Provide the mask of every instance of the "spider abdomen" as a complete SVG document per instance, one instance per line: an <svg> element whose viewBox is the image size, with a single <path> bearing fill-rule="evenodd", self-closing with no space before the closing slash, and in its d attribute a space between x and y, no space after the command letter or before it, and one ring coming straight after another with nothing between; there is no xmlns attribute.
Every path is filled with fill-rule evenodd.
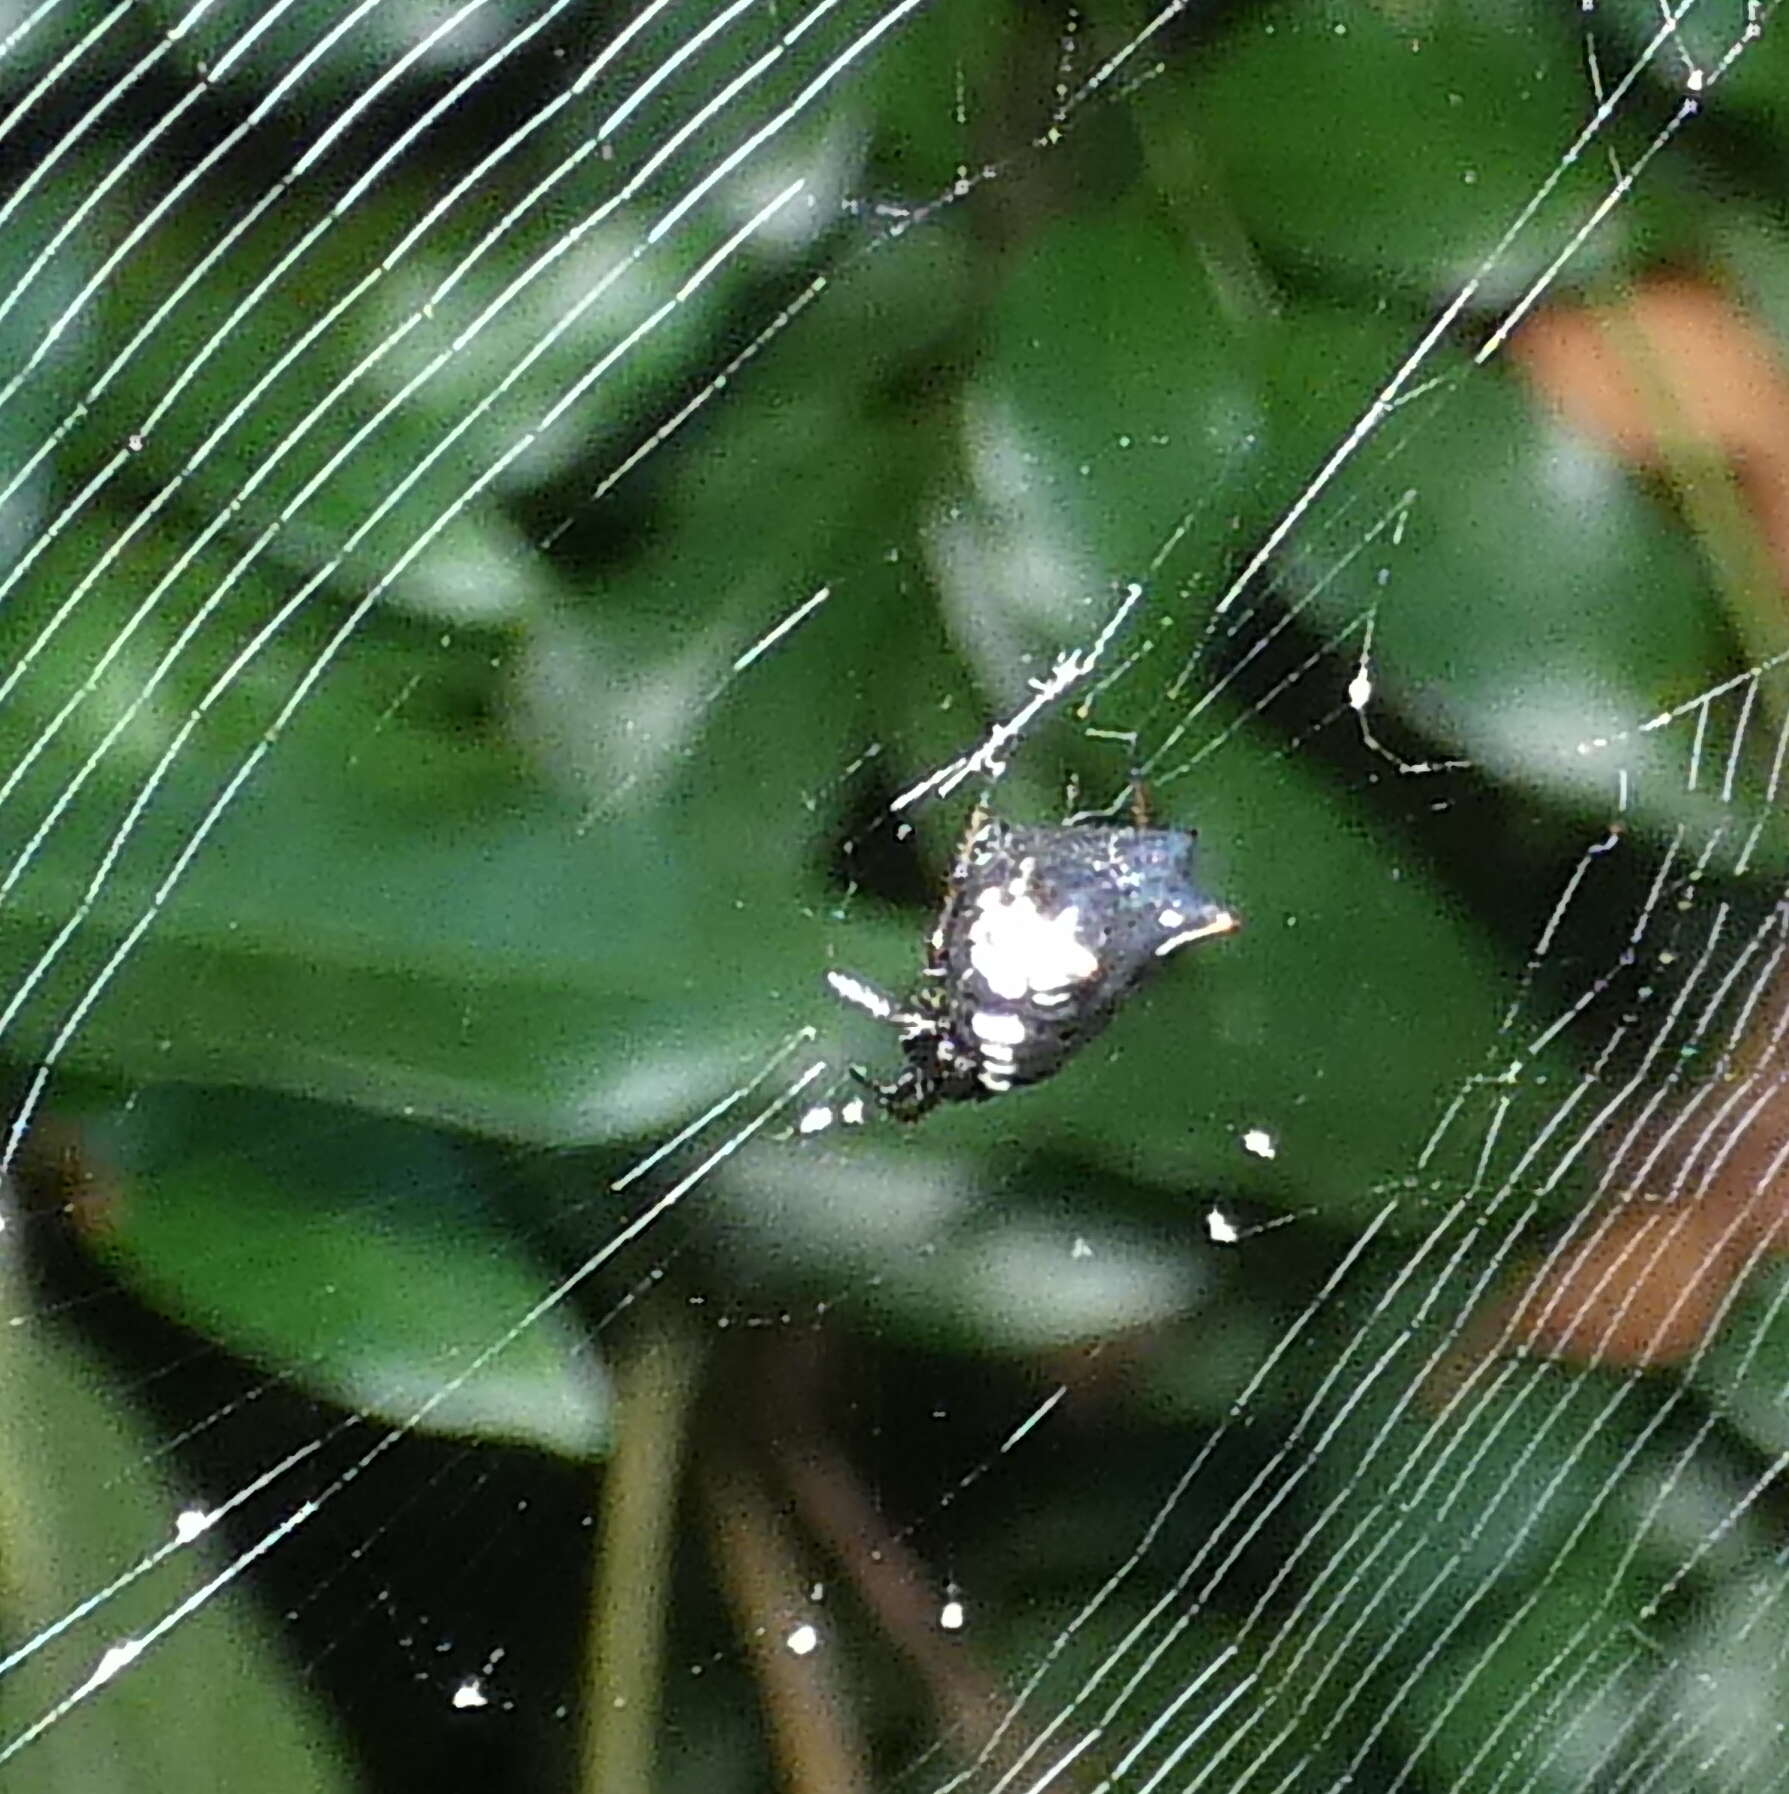
<svg viewBox="0 0 1789 1794"><path fill-rule="evenodd" d="M1173 950L1195 939L1235 927L1234 917L1193 888L1189 864L1194 838L1183 831L1092 827L1026 828L990 822L972 842L941 928L939 957L949 1055L974 1073L975 1095L986 1096L1046 1079L1107 1026L1122 1003Z"/></svg>
<svg viewBox="0 0 1789 1794"><path fill-rule="evenodd" d="M917 1119L942 1102L980 1100L1048 1078L1109 1023L1119 1006L1166 957L1188 943L1235 930L1236 917L1198 892L1191 880L1192 834L1177 830L1078 826L1027 829L988 819L972 832L959 855L917 990L904 1006L845 974L830 974L835 992L899 1029L906 1067L896 1080L877 1089L885 1108L899 1119Z"/></svg>

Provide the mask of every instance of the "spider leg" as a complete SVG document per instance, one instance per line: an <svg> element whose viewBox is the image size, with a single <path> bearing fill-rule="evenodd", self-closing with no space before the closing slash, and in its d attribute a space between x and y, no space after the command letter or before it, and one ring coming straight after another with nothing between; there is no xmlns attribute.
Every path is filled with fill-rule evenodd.
<svg viewBox="0 0 1789 1794"><path fill-rule="evenodd" d="M1140 830L1150 827L1150 796L1147 782L1141 774L1134 774L1130 782L1129 793L1133 825Z"/></svg>
<svg viewBox="0 0 1789 1794"><path fill-rule="evenodd" d="M899 1004L885 992L870 982L835 969L826 971L826 980L833 992L842 1000L865 1011L877 1020L899 1024L903 1013Z"/></svg>
<svg viewBox="0 0 1789 1794"><path fill-rule="evenodd" d="M960 904L960 892L969 878L972 851L989 826L992 814L979 798L972 810L957 849L946 887L945 901L928 939L928 952L925 970L927 976L937 977L942 974L944 944Z"/></svg>
<svg viewBox="0 0 1789 1794"><path fill-rule="evenodd" d="M971 851L976 841L986 828L990 818L990 813L984 802L978 799L971 812L954 858L949 884L953 887L960 883L967 875Z"/></svg>
<svg viewBox="0 0 1789 1794"><path fill-rule="evenodd" d="M876 1105L884 1114L901 1121L917 1120L936 1106L938 1099L932 1082L910 1065L894 1078L886 1081L875 1078L866 1067L854 1064L848 1067L849 1077Z"/></svg>
<svg viewBox="0 0 1789 1794"><path fill-rule="evenodd" d="M886 1099L884 1094L886 1087L882 1082L873 1077L868 1068L860 1064L852 1063L847 1069L850 1080L858 1087L876 1100L879 1106L885 1106Z"/></svg>

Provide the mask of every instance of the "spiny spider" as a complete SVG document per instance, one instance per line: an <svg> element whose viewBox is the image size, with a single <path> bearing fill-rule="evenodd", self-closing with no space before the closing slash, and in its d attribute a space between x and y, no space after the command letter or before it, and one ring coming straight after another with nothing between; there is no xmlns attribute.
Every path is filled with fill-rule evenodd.
<svg viewBox="0 0 1789 1794"><path fill-rule="evenodd" d="M835 971L826 976L837 996L896 1028L907 1065L892 1081L880 1084L855 1071L895 1119L916 1121L944 1102L979 1101L1048 1078L1107 1025L1123 1002L1165 957L1192 943L1236 931L1240 919L1198 892L1191 881L1192 832L1146 827L1139 802L1136 827L1097 826L1023 827L1007 824L977 808L956 859L918 982L904 1004L857 977Z"/></svg>

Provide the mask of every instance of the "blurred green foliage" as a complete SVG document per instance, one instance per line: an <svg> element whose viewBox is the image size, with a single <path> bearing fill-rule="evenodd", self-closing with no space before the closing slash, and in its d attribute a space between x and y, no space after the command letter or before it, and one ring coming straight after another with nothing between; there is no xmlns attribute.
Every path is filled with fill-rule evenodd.
<svg viewBox="0 0 1789 1794"><path fill-rule="evenodd" d="M1646 5L1239 5L1212 16L995 4L793 17L488 5L465 28L399 0L382 7L76 9L18 40L0 78L17 101L91 30L78 70L49 86L0 231L0 529L13 552L0 589L0 1015L23 1103L73 1129L107 1200L73 1215L108 1284L267 1375L374 1423L594 1460L614 1436L606 1376L558 1287L581 1264L580 1319L623 1315L652 1283L718 1319L834 1310L871 1387L929 1387L965 1417L945 1448L906 1412L840 1447L934 1518L970 1452L985 1491L955 1540L1001 1687L1047 1664L1039 1725L1202 1550L1142 1566L1085 1626L1065 1620L1115 1570L1203 1439L1221 1492L1198 1613L1111 1733L1117 1759L1257 1601L1292 1622L1292 1644L1240 1647L1255 1719L1310 1779L1419 1760L1426 1788L1582 1787L1585 1749L1544 1750L1560 1654L1655 1626L1648 1596L1697 1546L1637 1533L1610 1493L1666 1473L1679 1411L1644 1386L1525 1365L1446 1431L1423 1392L1508 1259L1582 1207L1600 1166L1570 1142L1630 1069L1668 1094L1720 1031L1673 1020L1709 906L1755 921L1786 858L1767 784L1781 689L1741 704L1764 645L1670 495L1561 423L1483 346L1513 307L1617 292L1666 264L1782 306L1780 34L1720 67L1747 15L1712 5L1626 79L1659 21ZM1004 812L1050 820L1147 776L1163 820L1200 831L1203 876L1248 926L1170 973L1058 1082L921 1128L781 1139L767 1110L803 1071L893 1052L831 1009L820 975L835 962L904 986L970 795L891 810L1094 639L1134 584L1135 613L1093 678L1022 737L995 798ZM1040 1364L1127 1335L1150 1345L1089 1426L995 1464ZM763 1786L720 1679L676 1691L667 1786ZM65 1582L6 1614L15 1643L147 1548L122 1499L112 1540L22 1486L16 1499L61 1526ZM1779 1449L1762 1353L1715 1378L1745 1448ZM1211 1203L1305 1223L1224 1260L1203 1227ZM1693 1626L1716 1663L1732 1572L1696 1561ZM5 1421L16 1458L66 1400L52 1380ZM1647 1748L1616 1693L1596 1749ZM632 1182L628 1169L730 1097L735 1105ZM0 1688L9 1737L53 1697ZM1546 1024L1600 977L1609 998L1572 1028ZM914 1753L880 1684L862 1703ZM1644 726L1735 681L1731 702ZM1319 1668L1354 1692L1314 1709ZM1585 859L1619 813L1624 851Z"/></svg>

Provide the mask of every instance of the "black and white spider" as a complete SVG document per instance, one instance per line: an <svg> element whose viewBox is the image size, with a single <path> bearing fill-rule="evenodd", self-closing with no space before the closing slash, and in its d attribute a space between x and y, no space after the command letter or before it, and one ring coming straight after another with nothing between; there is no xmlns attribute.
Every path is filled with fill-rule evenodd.
<svg viewBox="0 0 1789 1794"><path fill-rule="evenodd" d="M1191 883L1192 833L1168 829L1100 826L1018 827L978 813L959 852L917 985L903 1004L856 976L831 971L827 979L837 995L897 1029L907 1066L889 1083L872 1086L885 1111L901 1120L917 1120L944 1102L981 1100L1049 1077L1108 1024L1126 997L1169 955L1194 942L1232 932L1241 924L1231 912L1200 894Z"/></svg>

